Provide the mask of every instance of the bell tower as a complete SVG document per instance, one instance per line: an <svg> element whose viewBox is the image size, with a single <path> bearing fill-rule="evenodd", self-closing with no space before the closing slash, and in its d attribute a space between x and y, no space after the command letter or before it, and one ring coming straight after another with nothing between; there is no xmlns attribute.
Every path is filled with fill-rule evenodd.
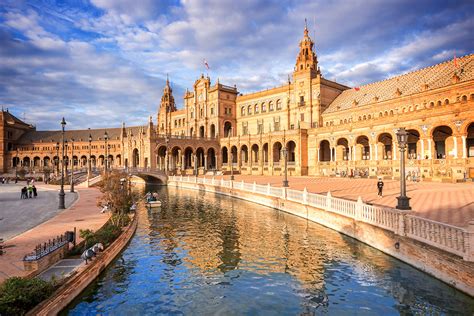
<svg viewBox="0 0 474 316"><path fill-rule="evenodd" d="M317 56L313 50L314 44L308 33L309 33L305 19L305 26L303 39L299 42L299 53L296 60L295 69L295 74L302 72L310 72L313 77L320 72L318 67Z"/></svg>
<svg viewBox="0 0 474 316"><path fill-rule="evenodd" d="M177 111L172 91L172 89L169 82L169 78L167 77L166 85L165 85L162 96L158 113L157 120L157 126L158 134L171 134L172 130L171 117L171 113Z"/></svg>

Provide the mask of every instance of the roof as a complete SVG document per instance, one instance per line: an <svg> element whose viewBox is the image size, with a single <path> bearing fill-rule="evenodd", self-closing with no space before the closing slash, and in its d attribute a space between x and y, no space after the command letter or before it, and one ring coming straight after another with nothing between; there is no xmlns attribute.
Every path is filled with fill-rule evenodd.
<svg viewBox="0 0 474 316"><path fill-rule="evenodd" d="M76 141L88 141L90 134L93 141L104 140L105 131L107 131L109 141L110 140L119 140L121 134L122 128L106 128L108 129L101 128L103 129L69 130L65 130L65 139L69 140L73 138ZM61 142L62 133L59 129L58 131L31 131L27 132L21 136L17 143L22 144L28 144L42 142ZM127 134L130 129L134 135L138 134L139 130L144 126L134 126L132 127L125 127Z"/></svg>
<svg viewBox="0 0 474 316"><path fill-rule="evenodd" d="M8 111L8 109L6 110L1 109L4 117L4 120L7 124L12 125L17 124L32 128L33 126L19 119Z"/></svg>
<svg viewBox="0 0 474 316"><path fill-rule="evenodd" d="M439 64L381 81L361 86L356 90L355 88L343 91L329 106L323 113L329 113L348 109L353 107L355 100L358 107L360 107L371 103L384 101L397 98L397 88L401 92L400 96L410 95L451 85L453 76L456 72L459 77L461 82L474 79L474 54L470 54L456 59L458 67L456 68L452 59ZM377 101L374 100L377 96Z"/></svg>

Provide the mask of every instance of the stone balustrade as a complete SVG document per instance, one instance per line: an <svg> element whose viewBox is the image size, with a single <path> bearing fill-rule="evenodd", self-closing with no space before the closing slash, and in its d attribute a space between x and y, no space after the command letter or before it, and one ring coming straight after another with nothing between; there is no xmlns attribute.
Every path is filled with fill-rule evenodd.
<svg viewBox="0 0 474 316"><path fill-rule="evenodd" d="M274 197L307 205L329 212L335 213L346 217L385 229L401 236L405 236L462 257L466 261L474 262L474 221L470 221L468 228L457 227L416 216L396 209L365 204L360 197L355 201L332 197L330 191L326 195L310 193L305 189L301 191L280 187L275 187L253 183L246 183L242 181L216 180L215 179L177 176L172 176L168 180L184 183L197 183L244 191Z"/></svg>

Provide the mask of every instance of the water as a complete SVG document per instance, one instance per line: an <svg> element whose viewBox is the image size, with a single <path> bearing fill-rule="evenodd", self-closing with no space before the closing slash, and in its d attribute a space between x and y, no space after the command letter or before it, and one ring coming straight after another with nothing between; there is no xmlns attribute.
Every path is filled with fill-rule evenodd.
<svg viewBox="0 0 474 316"><path fill-rule="evenodd" d="M474 311L474 299L419 271L374 249L312 222L272 209L243 201L208 193L162 187L158 191L163 204L160 211L139 210L139 223L136 234L128 247L116 261L72 304L67 312L72 315L106 314L125 315L185 314L190 315L272 315L326 314L341 315L460 314L472 315Z"/></svg>

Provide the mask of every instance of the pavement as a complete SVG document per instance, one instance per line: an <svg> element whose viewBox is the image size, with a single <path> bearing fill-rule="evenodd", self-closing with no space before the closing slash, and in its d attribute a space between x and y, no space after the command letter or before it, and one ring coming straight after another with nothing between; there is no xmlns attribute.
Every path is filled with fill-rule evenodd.
<svg viewBox="0 0 474 316"><path fill-rule="evenodd" d="M20 199L21 188L26 186L26 182L20 182L17 184L12 183L8 184L0 184L0 237L5 241L10 239L48 220L63 211L58 209L58 200L59 186L54 186L35 183L38 194L37 198L27 199ZM69 190L65 190L65 204L68 208L77 198L77 193L70 193Z"/></svg>
<svg viewBox="0 0 474 316"><path fill-rule="evenodd" d="M62 259L52 266L38 275L38 277L46 281L58 280L66 277L72 274L72 272L80 266L84 264L84 260L80 259Z"/></svg>
<svg viewBox="0 0 474 316"><path fill-rule="evenodd" d="M24 255L33 251L35 246L67 231L72 231L75 226L78 234L77 242L81 241L79 234L80 229L87 229L98 230L108 219L110 214L104 214L100 213L100 209L96 204L97 199L101 194L99 190L95 188L82 188L77 190L79 196L77 201L67 209L57 213L54 217L19 235L12 238L4 243L4 254L0 256L0 284L7 278L14 276L25 276L29 273L24 270L23 261ZM52 186L57 191L58 187ZM54 209L58 208L55 205Z"/></svg>
<svg viewBox="0 0 474 316"><path fill-rule="evenodd" d="M411 198L410 203L412 210L412 214L425 218L461 227L467 226L469 221L474 221L474 182L458 183L416 182L407 181L407 196ZM383 197L378 197L376 184L378 179L321 178L303 176L293 176L288 177L290 189L302 190L306 187L309 193L327 194L329 190L332 196L356 201L360 195L364 202L379 206L396 207L397 203L396 197L400 195L400 182L396 180L384 180ZM236 181L242 181L250 183L265 184L282 187L283 176L234 175ZM215 179L223 178L229 181L230 175L215 176Z"/></svg>

